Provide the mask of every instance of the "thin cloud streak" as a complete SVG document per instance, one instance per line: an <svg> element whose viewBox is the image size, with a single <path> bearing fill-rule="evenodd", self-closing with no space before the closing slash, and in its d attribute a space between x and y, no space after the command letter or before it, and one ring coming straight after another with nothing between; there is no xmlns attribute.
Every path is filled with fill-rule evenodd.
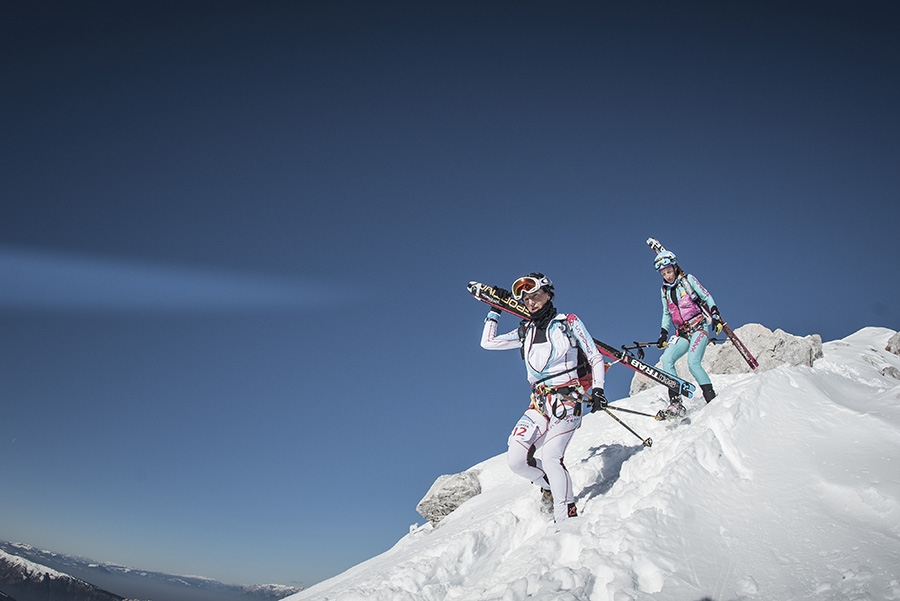
<svg viewBox="0 0 900 601"><path fill-rule="evenodd" d="M0 247L0 307L36 310L179 311L216 310L237 311L273 308L309 308L332 302L339 293L333 286L223 271L198 269L63 253L56 253Z"/></svg>

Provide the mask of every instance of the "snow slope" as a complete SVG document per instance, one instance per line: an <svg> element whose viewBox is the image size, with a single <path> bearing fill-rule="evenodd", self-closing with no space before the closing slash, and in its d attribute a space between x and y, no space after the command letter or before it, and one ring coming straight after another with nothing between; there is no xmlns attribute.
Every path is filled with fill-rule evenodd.
<svg viewBox="0 0 900 601"><path fill-rule="evenodd" d="M21 569L24 575L28 577L34 577L38 579L46 578L55 579L74 579L70 576L65 574L15 555L12 555L0 549L0 559L9 565Z"/></svg>
<svg viewBox="0 0 900 601"><path fill-rule="evenodd" d="M510 473L503 454L476 465L483 490L433 528L428 524L414 528L389 551L287 599L415 601L626 600L682 601L701 600L900 599L900 380L881 373L886 367L900 368L900 357L883 350L893 331L883 328L866 328L842 340L824 344L824 356L812 368L783 366L764 373L712 376L720 396L706 408L701 398L687 401L691 423L678 426L620 412L615 413L640 434L654 439L650 448L604 413L586 416L567 453L581 516L557 526L539 512L539 489ZM658 387L614 403L651 414L663 407L664 389ZM511 425L518 414L510 409Z"/></svg>

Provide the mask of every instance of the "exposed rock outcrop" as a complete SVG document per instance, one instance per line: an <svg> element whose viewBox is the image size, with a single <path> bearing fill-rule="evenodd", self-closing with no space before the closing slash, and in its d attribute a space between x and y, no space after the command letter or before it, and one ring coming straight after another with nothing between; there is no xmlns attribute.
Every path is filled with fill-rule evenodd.
<svg viewBox="0 0 900 601"><path fill-rule="evenodd" d="M466 471L461 473L439 476L416 507L416 511L435 526L445 517L467 500L481 493L481 486L476 473L471 471Z"/></svg>
<svg viewBox="0 0 900 601"><path fill-rule="evenodd" d="M774 332L759 324L747 324L734 331L750 350L759 362L756 372L766 371L785 364L812 366L815 360L822 357L822 340L820 335L816 334L803 337L798 337L777 328ZM707 346L702 365L708 374L730 374L749 373L751 369L730 342ZM640 374L635 374L629 392L633 395L657 384ZM686 355L676 362L677 375L689 381L694 381L687 367Z"/></svg>
<svg viewBox="0 0 900 601"><path fill-rule="evenodd" d="M893 354L900 355L900 332L897 332L889 339L885 349Z"/></svg>

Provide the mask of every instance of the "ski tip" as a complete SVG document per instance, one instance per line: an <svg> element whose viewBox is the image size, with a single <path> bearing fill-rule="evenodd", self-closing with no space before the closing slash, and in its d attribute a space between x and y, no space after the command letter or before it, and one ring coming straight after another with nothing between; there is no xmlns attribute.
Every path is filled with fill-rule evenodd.
<svg viewBox="0 0 900 601"><path fill-rule="evenodd" d="M646 243L651 250L655 252L662 252L666 250L664 246L656 239L651 237L647 239Z"/></svg>

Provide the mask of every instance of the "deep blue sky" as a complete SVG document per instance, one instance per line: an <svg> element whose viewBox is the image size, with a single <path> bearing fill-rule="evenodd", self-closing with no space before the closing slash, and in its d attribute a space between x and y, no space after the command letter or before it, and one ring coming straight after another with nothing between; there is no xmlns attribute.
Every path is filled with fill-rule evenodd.
<svg viewBox="0 0 900 601"><path fill-rule="evenodd" d="M487 353L478 344L485 307L469 298L463 286L471 279L507 285L524 272L543 270L557 283L557 308L580 315L594 336L614 345L659 335L658 280L645 239L658 236L709 289L732 326L753 322L831 341L871 324L900 329L897 274L900 173L900 21L896 2L842 4L731 1L595 3L123 2L6 4L0 22L0 177L3 201L0 250L0 537L147 569L204 575L230 582L316 583L388 548L421 518L413 508L437 476L461 470L505 450L506 436L528 401L518 353ZM632 372L617 366L607 376L610 399L626 396Z"/></svg>

